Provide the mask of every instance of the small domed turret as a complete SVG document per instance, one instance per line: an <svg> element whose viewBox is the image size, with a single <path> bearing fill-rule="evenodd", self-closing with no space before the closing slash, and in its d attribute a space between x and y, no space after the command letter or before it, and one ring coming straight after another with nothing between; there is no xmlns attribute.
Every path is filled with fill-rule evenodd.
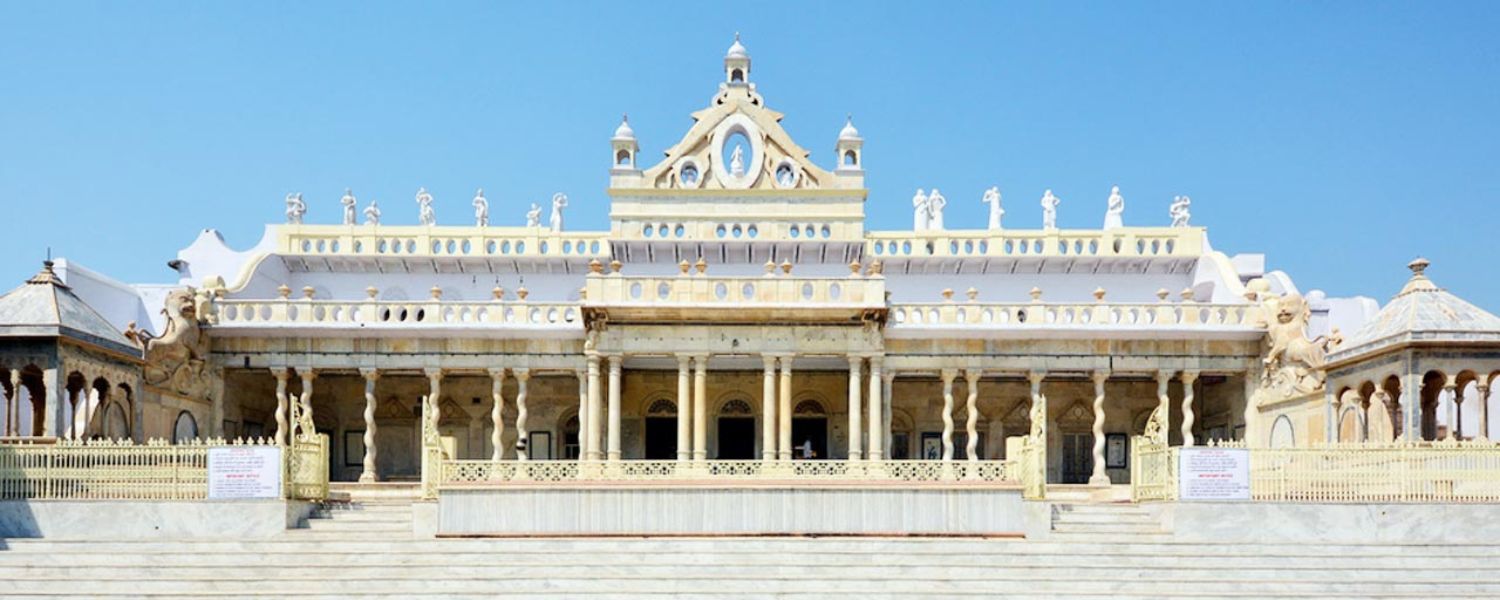
<svg viewBox="0 0 1500 600"><path fill-rule="evenodd" d="M628 116L622 116L622 121L613 134L612 140L620 141L629 140L634 140L635 136L633 131L628 122Z"/></svg>
<svg viewBox="0 0 1500 600"><path fill-rule="evenodd" d="M739 86L748 85L750 69L750 58L745 47L741 44L738 33L736 33L734 42L726 53L724 60L726 77L726 82L730 85Z"/></svg>
<svg viewBox="0 0 1500 600"><path fill-rule="evenodd" d="M862 139L859 134L858 130L852 125L852 115L846 121L845 125L840 132L838 138L840 140L858 140Z"/></svg>
<svg viewBox="0 0 1500 600"><path fill-rule="evenodd" d="M615 131L611 139L612 157L612 174L638 174L636 160L639 147L633 130L628 123L628 116L622 116L622 121Z"/></svg>

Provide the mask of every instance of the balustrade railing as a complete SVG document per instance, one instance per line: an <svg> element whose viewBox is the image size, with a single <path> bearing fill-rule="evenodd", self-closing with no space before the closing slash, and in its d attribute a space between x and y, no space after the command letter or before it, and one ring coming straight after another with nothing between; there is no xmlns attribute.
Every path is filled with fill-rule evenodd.
<svg viewBox="0 0 1500 600"><path fill-rule="evenodd" d="M1045 303L936 302L932 303L897 303L890 305L889 322L892 327L981 326L1039 327L1064 325L1084 326L1161 327L1165 326L1238 327L1253 327L1260 308L1249 304L1216 304L1191 302L1173 303Z"/></svg>
<svg viewBox="0 0 1500 600"><path fill-rule="evenodd" d="M1251 448L1250 453L1250 499L1272 502L1375 502L1398 503L1444 502L1500 502L1500 444L1488 442L1429 443L1344 443L1308 448ZM1137 500L1176 500L1179 447L1167 448L1138 436L1132 440L1132 497ZM1228 443L1221 446L1244 447L1242 443Z"/></svg>
<svg viewBox="0 0 1500 600"><path fill-rule="evenodd" d="M714 305L818 305L884 308L884 279L880 277L813 278L781 276L747 277L722 277L702 275L683 275L662 277L605 275L595 274L587 279L586 304L618 306L625 305L655 306L672 305L691 306Z"/></svg>
<svg viewBox="0 0 1500 600"><path fill-rule="evenodd" d="M358 301L290 299L264 300L236 300L214 301L210 322L220 326L299 324L323 325L354 324L391 326L433 326L442 325L551 327L576 328L583 326L578 303L558 302L499 301L486 302L406 301Z"/></svg>
<svg viewBox="0 0 1500 600"><path fill-rule="evenodd" d="M871 232L866 235L866 256L887 259L935 257L1190 257L1202 254L1202 228L1122 228L1110 230L1024 230L893 232Z"/></svg>
<svg viewBox="0 0 1500 600"><path fill-rule="evenodd" d="M269 440L242 441L204 440L174 445L158 440L137 444L127 441L94 440L48 443L0 443L0 499L75 500L182 500L205 499L208 493L208 455L211 448L272 444ZM327 437L321 436L321 446L305 449L288 447L287 452L312 452L305 462L322 465L322 471L314 470L301 479L292 474L288 479L289 497L315 499L327 496Z"/></svg>
<svg viewBox="0 0 1500 600"><path fill-rule="evenodd" d="M1007 461L777 461L741 460L683 461L524 461L444 460L437 487L515 483L701 481L769 481L826 482L947 483L1017 483L1018 479L1014 463Z"/></svg>
<svg viewBox="0 0 1500 600"><path fill-rule="evenodd" d="M549 229L536 227L446 227L359 225L284 225L279 240L279 252L288 255L414 257L505 257L509 258L554 257L607 258L611 252L606 232L554 232Z"/></svg>

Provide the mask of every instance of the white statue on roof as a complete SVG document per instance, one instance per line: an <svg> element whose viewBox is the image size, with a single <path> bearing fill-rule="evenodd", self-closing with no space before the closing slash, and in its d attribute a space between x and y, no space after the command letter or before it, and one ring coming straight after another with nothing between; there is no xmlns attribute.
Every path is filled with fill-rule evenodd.
<svg viewBox="0 0 1500 600"><path fill-rule="evenodd" d="M381 217L381 212L377 205L376 201L372 200L369 205L365 208L363 212L365 219L365 223L369 225L378 225Z"/></svg>
<svg viewBox="0 0 1500 600"><path fill-rule="evenodd" d="M475 211L476 227L487 227L489 224L489 204L484 195L482 188L476 190L476 195L472 201Z"/></svg>
<svg viewBox="0 0 1500 600"><path fill-rule="evenodd" d="M998 230L1002 229L1002 218L1005 212L1001 205L1001 195L997 187L990 187L983 195L982 202L989 205L989 214L988 229L993 230Z"/></svg>
<svg viewBox="0 0 1500 600"><path fill-rule="evenodd" d="M935 188L928 197L928 208L929 214L928 229L933 230L944 230L944 221L943 212L946 205L946 198Z"/></svg>
<svg viewBox="0 0 1500 600"><path fill-rule="evenodd" d="M1169 215L1171 219L1171 227L1188 227L1191 215L1189 210L1191 202L1189 196L1175 196L1171 204L1169 210Z"/></svg>
<svg viewBox="0 0 1500 600"><path fill-rule="evenodd" d="M288 224L302 224L306 210L306 206L302 199L301 193L295 193L286 195L285 201L286 207L285 211L286 219Z"/></svg>
<svg viewBox="0 0 1500 600"><path fill-rule="evenodd" d="M930 211L929 206L929 200L923 189L918 189L912 200L914 211L914 222L913 227L914 231L924 231L928 228Z"/></svg>
<svg viewBox="0 0 1500 600"><path fill-rule="evenodd" d="M540 223L541 207L535 203L532 203L530 209L526 214L526 227L539 227Z"/></svg>
<svg viewBox="0 0 1500 600"><path fill-rule="evenodd" d="M348 225L355 225L357 222L357 203L356 199L348 187L340 201L343 208L343 224Z"/></svg>
<svg viewBox="0 0 1500 600"><path fill-rule="evenodd" d="M1060 198L1056 197L1050 189L1047 189L1044 194L1041 200L1041 204L1043 211L1043 230L1053 230L1057 229L1056 220L1057 212L1057 208L1060 203Z"/></svg>
<svg viewBox="0 0 1500 600"><path fill-rule="evenodd" d="M1124 199L1119 190L1119 186L1113 186L1107 201L1107 208L1104 220L1103 229L1108 230L1123 227L1123 214L1125 207Z"/></svg>
<svg viewBox="0 0 1500 600"><path fill-rule="evenodd" d="M550 218L550 227L552 231L557 232L562 231L563 227L563 214L562 209L568 205L568 199L566 195L560 192L555 194L552 199L552 208Z"/></svg>
<svg viewBox="0 0 1500 600"><path fill-rule="evenodd" d="M433 200L432 196L424 188L420 188L416 196L416 201L419 206L419 220L422 225L428 226L432 226L436 225L435 212L432 204Z"/></svg>

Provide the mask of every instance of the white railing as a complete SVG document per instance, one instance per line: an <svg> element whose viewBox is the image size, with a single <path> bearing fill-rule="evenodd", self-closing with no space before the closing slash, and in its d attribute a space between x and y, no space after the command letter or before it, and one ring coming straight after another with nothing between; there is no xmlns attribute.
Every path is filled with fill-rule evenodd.
<svg viewBox="0 0 1500 600"><path fill-rule="evenodd" d="M869 308L884 308L884 277L811 278L784 276L745 277L721 277L702 275L683 275L662 277L605 275L589 275L586 284L586 305L693 306L714 305L737 306L774 305L818 305Z"/></svg>
<svg viewBox="0 0 1500 600"><path fill-rule="evenodd" d="M866 255L880 259L941 257L1194 257L1202 254L1202 228L1126 228L1107 230L1025 230L901 232L871 232L867 234Z"/></svg>
<svg viewBox="0 0 1500 600"><path fill-rule="evenodd" d="M760 481L795 482L976 483L1018 483L1014 463L1007 461L794 461L724 460L698 461L520 461L448 460L442 462L439 487L523 483L595 482L700 482Z"/></svg>
<svg viewBox="0 0 1500 600"><path fill-rule="evenodd" d="M1260 308L1249 304L1214 304L1190 302L1174 303L1043 303L940 302L936 303L907 303L891 304L888 322L894 327L971 326L989 326L1034 327L1071 325L1159 327L1166 326L1197 326L1254 327Z"/></svg>
<svg viewBox="0 0 1500 600"><path fill-rule="evenodd" d="M242 326L296 324L323 324L328 325L351 324L390 326L437 326L446 325L581 328L583 322L578 303L511 301L471 302L421 301L378 301L302 300L280 299L276 300L221 300L214 302L209 320L217 326Z"/></svg>
<svg viewBox="0 0 1500 600"><path fill-rule="evenodd" d="M1250 497L1254 501L1355 503L1500 502L1500 444L1490 442L1416 443L1345 443L1309 448L1250 448ZM1177 479L1179 448L1152 444L1145 438L1137 435L1132 444L1132 496L1137 500L1174 500L1178 498ZM1222 446L1243 448L1243 443L1229 443Z"/></svg>
<svg viewBox="0 0 1500 600"><path fill-rule="evenodd" d="M794 222L732 220L628 219L617 222L616 226L621 240L701 241L708 240L731 241L787 242L858 241L862 224L857 222L816 219Z"/></svg>
<svg viewBox="0 0 1500 600"><path fill-rule="evenodd" d="M611 253L606 232L556 232L540 227L486 227L347 225L283 225L279 239L279 252L286 255L415 257L505 257L509 258L554 257L607 258Z"/></svg>

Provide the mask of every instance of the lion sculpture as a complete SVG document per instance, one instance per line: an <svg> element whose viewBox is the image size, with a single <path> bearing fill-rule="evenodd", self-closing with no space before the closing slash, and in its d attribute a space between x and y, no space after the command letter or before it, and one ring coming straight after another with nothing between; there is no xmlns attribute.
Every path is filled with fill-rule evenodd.
<svg viewBox="0 0 1500 600"><path fill-rule="evenodd" d="M1305 336L1310 314L1308 303L1300 294L1290 293L1283 296L1267 298L1262 305L1267 315L1266 323L1269 346L1264 359L1266 382L1285 397L1316 392L1323 388L1325 377L1324 366L1330 342L1330 337L1322 336L1310 340Z"/></svg>
<svg viewBox="0 0 1500 600"><path fill-rule="evenodd" d="M167 295L162 313L168 318L162 336L153 336L131 324L125 335L142 346L146 363L144 371L146 383L193 397L203 397L207 395L210 382L207 366L208 340L201 329L197 313L197 296L193 289L179 289L171 292Z"/></svg>

